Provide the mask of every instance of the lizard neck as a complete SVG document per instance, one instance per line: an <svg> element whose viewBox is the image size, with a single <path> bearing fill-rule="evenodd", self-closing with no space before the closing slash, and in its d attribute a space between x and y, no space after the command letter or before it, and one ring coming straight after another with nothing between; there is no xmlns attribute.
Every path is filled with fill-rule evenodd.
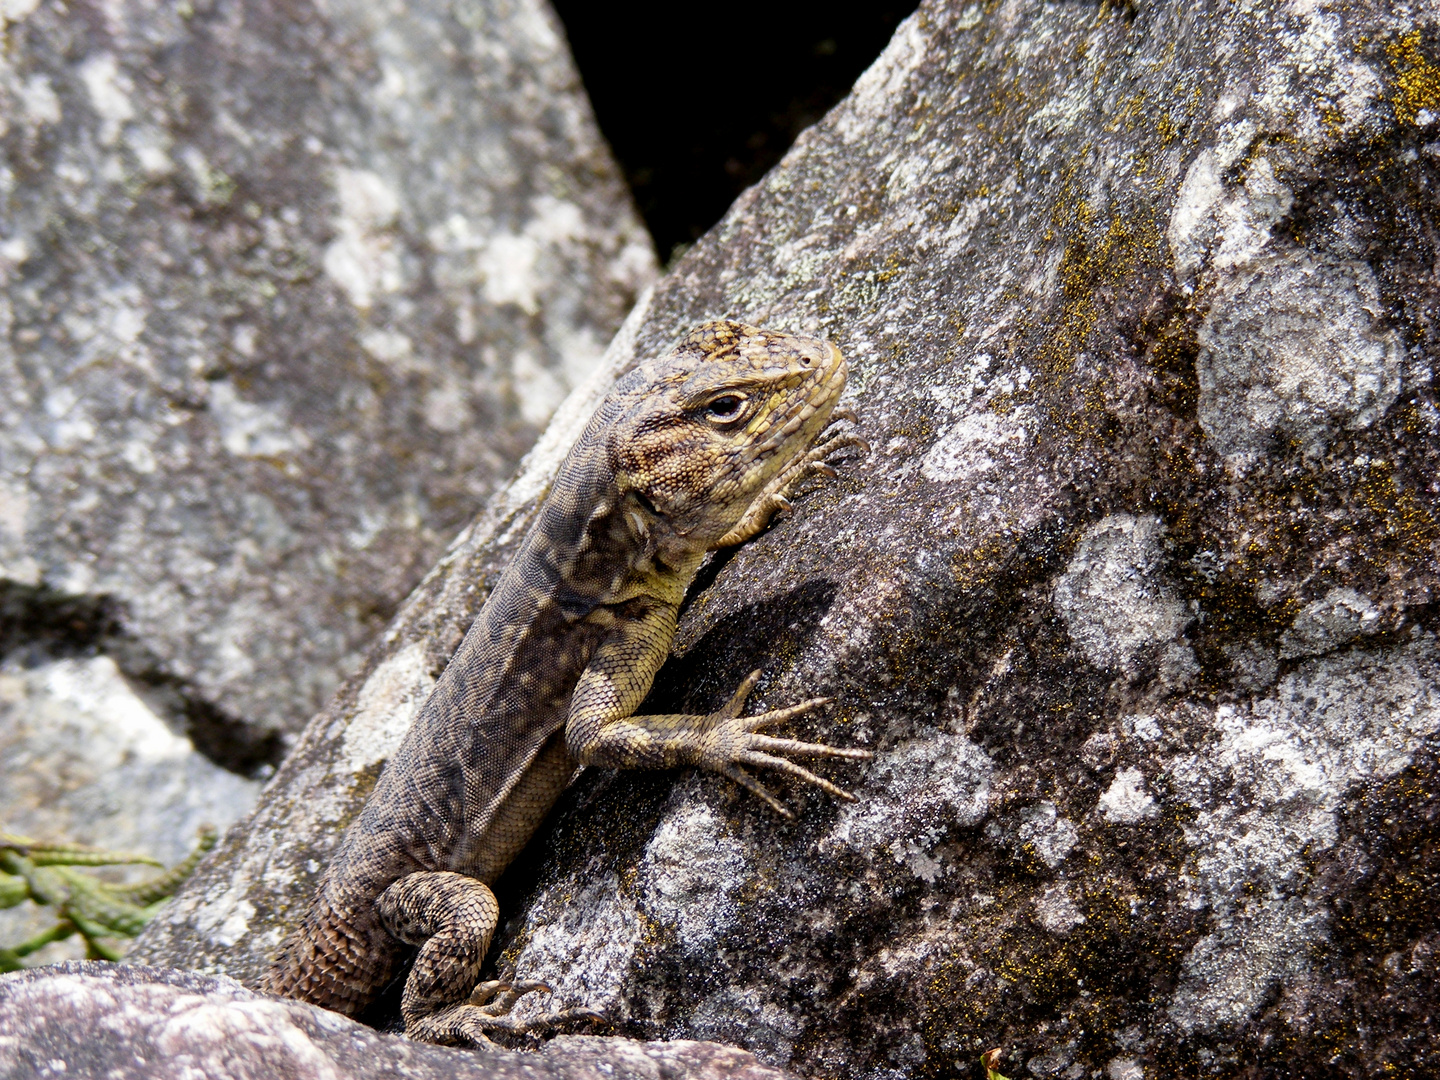
<svg viewBox="0 0 1440 1080"><path fill-rule="evenodd" d="M569 590L593 597L599 605L616 605L642 596L678 606L705 556L705 550L678 533L637 493L610 488L592 507L583 535L579 538L573 558L560 561L568 570L566 584Z"/></svg>
<svg viewBox="0 0 1440 1080"><path fill-rule="evenodd" d="M705 546L678 530L641 490L617 473L604 439L606 417L597 414L560 469L518 563L529 567L530 583L540 596L547 593L572 615L581 617L598 607L616 606L641 597L678 606L708 551Z"/></svg>

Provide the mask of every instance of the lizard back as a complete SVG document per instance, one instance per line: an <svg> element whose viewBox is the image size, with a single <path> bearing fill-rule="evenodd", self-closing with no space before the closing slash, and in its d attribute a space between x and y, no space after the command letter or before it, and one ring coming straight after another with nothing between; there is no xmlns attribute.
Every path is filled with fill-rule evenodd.
<svg viewBox="0 0 1440 1080"><path fill-rule="evenodd" d="M601 504L616 504L601 435L616 407L599 409L565 461L536 520L384 770L362 812L348 828L304 920L291 937L266 982L266 989L354 1015L390 980L403 947L382 928L373 902L392 882L419 870L454 870L491 883L528 840L576 768L564 747L563 732L570 696L595 647L614 620L606 605L617 566L627 565L625 532ZM525 788L524 814L504 813L519 788Z"/></svg>

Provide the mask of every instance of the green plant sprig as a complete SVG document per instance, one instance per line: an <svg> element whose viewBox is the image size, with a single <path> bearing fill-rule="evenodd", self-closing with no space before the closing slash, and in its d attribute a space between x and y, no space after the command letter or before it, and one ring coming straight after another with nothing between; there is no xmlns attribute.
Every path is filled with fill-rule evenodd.
<svg viewBox="0 0 1440 1080"><path fill-rule="evenodd" d="M111 865L164 865L147 855L106 850L72 843L46 843L0 831L0 908L11 908L27 900L56 909L57 923L14 947L0 946L0 972L21 970L22 958L51 943L79 933L85 942L87 959L120 960L121 951L105 939L135 936L217 842L218 834L213 827L203 826L194 849L183 861L151 880L135 884L115 884L102 881L78 868Z"/></svg>

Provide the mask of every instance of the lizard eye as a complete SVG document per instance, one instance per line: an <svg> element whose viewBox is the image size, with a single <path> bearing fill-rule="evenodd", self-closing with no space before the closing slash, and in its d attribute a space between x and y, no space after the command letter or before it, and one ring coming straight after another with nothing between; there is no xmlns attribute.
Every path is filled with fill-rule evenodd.
<svg viewBox="0 0 1440 1080"><path fill-rule="evenodd" d="M727 422L736 419L743 409L746 400L743 395L735 394L726 394L711 400L706 409L706 414L709 419L720 422Z"/></svg>

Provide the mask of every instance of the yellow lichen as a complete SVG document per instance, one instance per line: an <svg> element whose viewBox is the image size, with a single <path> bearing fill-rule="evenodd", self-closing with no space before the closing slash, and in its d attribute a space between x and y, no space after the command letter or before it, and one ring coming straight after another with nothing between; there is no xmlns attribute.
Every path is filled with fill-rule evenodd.
<svg viewBox="0 0 1440 1080"><path fill-rule="evenodd" d="M1038 353L1042 368L1040 384L1058 390L1068 377L1100 319L1097 290L1121 288L1146 261L1158 262L1162 255L1164 242L1152 215L1141 214L1130 220L1116 216L1100 240L1086 243L1084 226L1095 216L1088 203L1082 199L1069 208L1071 219L1081 226L1072 230L1061 262L1062 311ZM1076 435L1093 434L1094 417L1081 414L1053 415L1062 428ZM1092 412L1103 406L1096 388L1089 388L1085 411ZM1037 386L1016 393L1016 401L1026 399L1041 388Z"/></svg>
<svg viewBox="0 0 1440 1080"><path fill-rule="evenodd" d="M1136 93L1125 100L1119 108L1110 123L1106 125L1106 130L1112 132L1118 131L1123 127L1126 132L1132 132L1143 115L1145 103L1143 94Z"/></svg>
<svg viewBox="0 0 1440 1080"><path fill-rule="evenodd" d="M1430 62L1420 51L1421 32L1416 30L1388 44L1386 50L1395 77L1394 90L1390 100L1397 120L1402 125L1415 125L1422 110L1440 114L1440 68Z"/></svg>
<svg viewBox="0 0 1440 1080"><path fill-rule="evenodd" d="M1429 555L1440 531L1434 518L1413 491L1401 487L1396 481L1391 467L1382 461L1371 465L1359 486L1359 493L1367 508L1384 523L1386 531L1398 538L1402 547L1414 555L1423 556Z"/></svg>
<svg viewBox="0 0 1440 1080"><path fill-rule="evenodd" d="M1171 118L1169 111L1162 113L1157 123L1157 133L1160 138L1162 148L1167 147L1178 137L1179 132Z"/></svg>
<svg viewBox="0 0 1440 1080"><path fill-rule="evenodd" d="M892 252L886 257L883 269L875 272L874 280L879 283L886 283L900 274L905 265L899 254Z"/></svg>

